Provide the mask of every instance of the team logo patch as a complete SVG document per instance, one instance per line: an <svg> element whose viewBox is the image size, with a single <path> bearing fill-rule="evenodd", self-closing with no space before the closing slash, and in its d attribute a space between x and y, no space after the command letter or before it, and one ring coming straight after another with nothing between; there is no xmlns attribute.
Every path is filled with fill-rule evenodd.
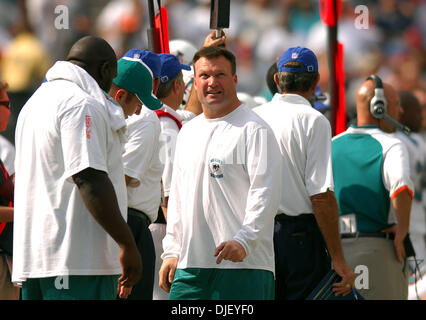
<svg viewBox="0 0 426 320"><path fill-rule="evenodd" d="M223 174L222 167L223 164L221 160L214 158L210 160L209 164L209 168L210 176L214 178L223 178Z"/></svg>
<svg viewBox="0 0 426 320"><path fill-rule="evenodd" d="M298 57L298 53L292 53L292 59L297 59Z"/></svg>

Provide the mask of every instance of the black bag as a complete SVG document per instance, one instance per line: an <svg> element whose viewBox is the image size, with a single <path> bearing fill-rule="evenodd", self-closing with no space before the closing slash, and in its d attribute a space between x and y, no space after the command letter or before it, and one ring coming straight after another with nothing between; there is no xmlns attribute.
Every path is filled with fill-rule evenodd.
<svg viewBox="0 0 426 320"><path fill-rule="evenodd" d="M12 256L13 252L13 222L8 222L0 235L0 252L1 254L5 254L9 256Z"/></svg>

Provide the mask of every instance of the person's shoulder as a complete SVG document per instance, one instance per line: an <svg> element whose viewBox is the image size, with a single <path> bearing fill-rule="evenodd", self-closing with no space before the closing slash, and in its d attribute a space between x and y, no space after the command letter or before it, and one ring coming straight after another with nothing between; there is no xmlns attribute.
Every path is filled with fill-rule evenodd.
<svg viewBox="0 0 426 320"><path fill-rule="evenodd" d="M240 108L240 112L245 116L241 117L237 117L239 118L244 122L244 126L250 131L252 131L262 129L266 129L272 131L269 124L254 110L245 105L241 105Z"/></svg>
<svg viewBox="0 0 426 320"><path fill-rule="evenodd" d="M180 130L180 133L192 130L195 130L204 124L206 120L204 113L200 113L202 114L197 115L190 120L189 121L185 121Z"/></svg>
<svg viewBox="0 0 426 320"><path fill-rule="evenodd" d="M143 105L139 114L134 114L130 116L126 119L126 123L131 124L141 122L150 122L159 123L160 121L155 111L151 110L145 106Z"/></svg>
<svg viewBox="0 0 426 320"><path fill-rule="evenodd" d="M64 81L58 80L57 81L44 83L36 92L33 96L37 99L31 100L38 104L39 99L44 100L46 104L57 104L58 112L63 113L76 108L90 108L94 112L98 111L102 113L105 109L101 102L100 102L77 85L69 81L63 80Z"/></svg>
<svg viewBox="0 0 426 320"><path fill-rule="evenodd" d="M403 141L396 136L395 133L388 133L381 130L377 128L378 129L370 130L370 136L374 139L380 144L382 148L382 152L385 153L389 150L395 148L401 148L406 149L406 148Z"/></svg>

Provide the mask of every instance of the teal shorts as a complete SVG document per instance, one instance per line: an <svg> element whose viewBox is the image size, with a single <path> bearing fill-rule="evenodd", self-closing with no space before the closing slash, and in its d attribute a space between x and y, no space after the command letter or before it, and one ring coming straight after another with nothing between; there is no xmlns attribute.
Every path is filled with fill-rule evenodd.
<svg viewBox="0 0 426 320"><path fill-rule="evenodd" d="M225 269L203 268L187 268L185 269L177 269L175 275L171 288L169 296L169 300L273 300L275 290L273 273L265 270L251 269Z"/></svg>
<svg viewBox="0 0 426 320"><path fill-rule="evenodd" d="M118 281L119 275L80 276L72 276L63 276L43 278L29 278L24 282L22 284L22 300L114 300L117 296Z"/></svg>

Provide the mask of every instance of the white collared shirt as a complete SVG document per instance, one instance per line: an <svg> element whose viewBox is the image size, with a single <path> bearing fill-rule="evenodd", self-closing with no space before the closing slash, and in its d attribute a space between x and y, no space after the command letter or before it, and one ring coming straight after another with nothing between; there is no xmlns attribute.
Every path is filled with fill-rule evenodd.
<svg viewBox="0 0 426 320"><path fill-rule="evenodd" d="M160 143L159 139L160 133L160 121L154 111L143 106L140 114L131 116L126 120L127 128L128 141L125 145L125 151L123 158L124 171L126 175L132 178L129 185L127 186L128 206L143 212L154 222L157 218L159 208L161 200L161 178L164 166L160 161L159 155L160 149Z"/></svg>
<svg viewBox="0 0 426 320"><path fill-rule="evenodd" d="M271 126L280 148L283 165L282 175L283 187L279 209L278 213L283 213L294 216L304 213L312 213L311 196L334 189L331 160L331 129L328 119L310 105L309 101L297 94L280 94L276 93L270 102L252 109Z"/></svg>

